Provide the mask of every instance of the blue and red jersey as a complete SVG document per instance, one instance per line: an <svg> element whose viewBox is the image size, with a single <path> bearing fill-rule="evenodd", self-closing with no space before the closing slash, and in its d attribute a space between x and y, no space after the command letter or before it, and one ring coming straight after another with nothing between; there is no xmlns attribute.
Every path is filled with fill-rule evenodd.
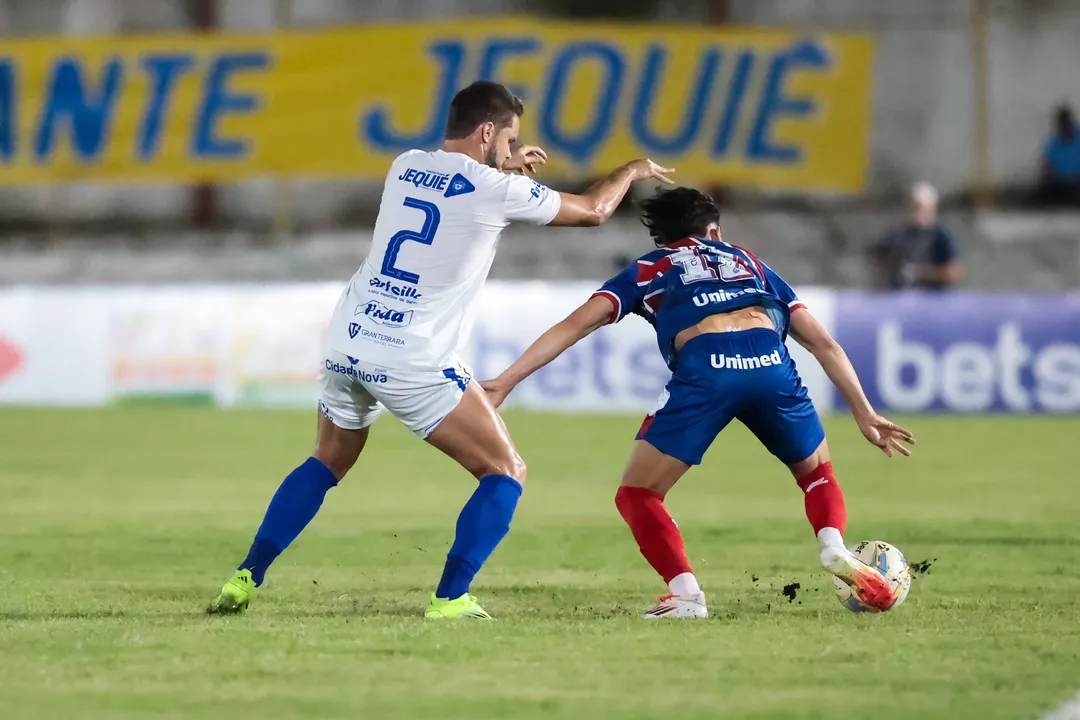
<svg viewBox="0 0 1080 720"><path fill-rule="evenodd" d="M729 312L749 306L762 306L769 315L781 338L786 339L791 311L802 305L792 288L776 273L746 249L723 242L689 238L648 253L629 265L626 269L606 282L594 295L606 297L613 303L613 323L632 313L644 318L655 328L659 347L668 366L674 371L676 361L674 341L677 334L713 314Z"/></svg>

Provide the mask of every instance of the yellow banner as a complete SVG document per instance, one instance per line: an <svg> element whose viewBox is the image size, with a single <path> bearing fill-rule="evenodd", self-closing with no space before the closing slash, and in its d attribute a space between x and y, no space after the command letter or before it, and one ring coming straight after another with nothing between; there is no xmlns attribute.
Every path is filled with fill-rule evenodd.
<svg viewBox="0 0 1080 720"><path fill-rule="evenodd" d="M551 158L545 177L591 176L642 155L676 167L680 183L722 183L778 190L858 191L866 185L873 47L868 37L830 34L808 37L787 31L506 20L481 22L382 26L312 33L6 41L0 53L0 184L93 180L132 181L228 181L263 175L383 179L390 160L405 149L437 147L441 140L447 105L455 90L480 77L506 83L526 101L521 140L545 146Z"/></svg>

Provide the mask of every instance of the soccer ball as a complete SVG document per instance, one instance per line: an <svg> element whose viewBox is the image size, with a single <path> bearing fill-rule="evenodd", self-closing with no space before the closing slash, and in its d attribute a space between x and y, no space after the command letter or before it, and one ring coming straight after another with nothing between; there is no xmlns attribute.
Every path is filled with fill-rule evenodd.
<svg viewBox="0 0 1080 720"><path fill-rule="evenodd" d="M850 549L856 557L883 575L891 586L895 599L890 609L894 609L903 603L909 591L912 577L911 570L903 553L892 545L882 541L863 541ZM851 587L841 579L834 577L834 583L839 601L852 612L878 612L877 609L864 604L853 592Z"/></svg>

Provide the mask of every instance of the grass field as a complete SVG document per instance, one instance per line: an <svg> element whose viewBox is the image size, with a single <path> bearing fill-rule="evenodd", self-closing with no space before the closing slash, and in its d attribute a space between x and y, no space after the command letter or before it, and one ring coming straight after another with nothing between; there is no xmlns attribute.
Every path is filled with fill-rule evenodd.
<svg viewBox="0 0 1080 720"><path fill-rule="evenodd" d="M202 611L241 557L279 479L310 452L314 414L137 408L98 411L0 409L0 718L501 718L973 717L1037 718L1076 694L1080 686L1080 419L910 419L920 440L915 458L889 461L863 442L852 425L837 417L829 425L833 453L851 514L848 540L884 538L900 546L912 561L932 560L929 573L916 579L907 603L893 614L851 615L836 602L828 577L816 569L816 550L794 483L741 428L733 428L668 500L712 605L709 621L645 623L637 616L665 589L640 557L611 500L636 422L630 417L567 417L509 414L508 422L530 467L530 480L513 531L473 587L496 622L433 624L419 617L439 573L457 512L474 485L468 476L388 420L381 421L355 473L329 495L321 515L272 570L250 613L236 618L207 618ZM780 590L796 581L801 586L793 603Z"/></svg>

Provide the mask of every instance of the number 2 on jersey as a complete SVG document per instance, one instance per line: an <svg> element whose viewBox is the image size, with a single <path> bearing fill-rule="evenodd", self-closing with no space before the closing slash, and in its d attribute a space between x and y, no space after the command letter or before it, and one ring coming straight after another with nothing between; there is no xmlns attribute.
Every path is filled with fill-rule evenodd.
<svg viewBox="0 0 1080 720"><path fill-rule="evenodd" d="M398 268L395 264L402 244L409 241L417 242L426 245L432 245L440 222L440 213L438 207L430 202L406 196L403 206L423 211L425 216L424 223L420 231L408 230L401 230L390 238L384 257L381 270L382 274L388 277L412 284L418 284L420 275Z"/></svg>

